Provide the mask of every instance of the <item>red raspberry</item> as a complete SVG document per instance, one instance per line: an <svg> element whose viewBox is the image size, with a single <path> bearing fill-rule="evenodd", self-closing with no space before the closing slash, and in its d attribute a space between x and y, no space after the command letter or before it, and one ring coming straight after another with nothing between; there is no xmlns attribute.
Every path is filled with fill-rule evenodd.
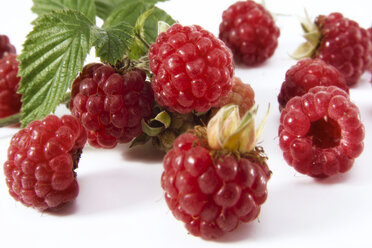
<svg viewBox="0 0 372 248"><path fill-rule="evenodd" d="M225 95L231 90L231 79L233 75L233 64L231 52L224 43L199 26L188 26L184 27L179 24L174 24L165 32L161 33L158 37L156 42L150 48L149 52L150 68L154 75L152 79L152 86L155 94L155 98L160 105L167 107L169 110L181 113L188 113L194 110L201 112L206 112L212 107L217 105L220 97Z"/></svg>
<svg viewBox="0 0 372 248"><path fill-rule="evenodd" d="M278 44L278 38L280 34L280 30L275 24L274 20L270 13L261 5L253 1L250 0L246 1L241 1L237 2L224 11L222 17L222 22L219 28L219 36L233 52L235 61L241 63L251 66L259 64L265 61L273 55Z"/></svg>
<svg viewBox="0 0 372 248"><path fill-rule="evenodd" d="M241 79L237 77L233 77L232 84L232 88L230 92L225 96L220 98L219 107L220 107L224 106L228 104L234 104L239 106L239 108L240 116L244 116L244 115L255 103L255 95L254 91L250 85L248 84L243 83Z"/></svg>
<svg viewBox="0 0 372 248"><path fill-rule="evenodd" d="M165 198L169 208L177 219L184 222L186 227L191 234L207 239L212 239L220 237L225 233L235 230L239 223L253 221L259 215L260 207L265 201L267 197L267 182L270 176L270 172L265 162L261 162L243 156L238 160L231 152L221 156L212 155L214 151L210 149L203 139L199 138L194 133L186 133L179 136L175 141L173 147L164 158L164 170L161 180L162 187L165 191Z"/></svg>
<svg viewBox="0 0 372 248"><path fill-rule="evenodd" d="M85 131L74 117L67 115L60 118L54 115L50 115L41 121L34 121L29 124L27 128L21 130L12 137L8 151L8 158L4 165L4 170L10 195L25 205L34 207L40 210L44 210L57 207L64 203L72 201L77 197L79 189L74 170L77 168L81 152L86 142L87 136Z"/></svg>
<svg viewBox="0 0 372 248"><path fill-rule="evenodd" d="M319 59L314 59L306 58L299 61L286 72L285 80L281 87L280 93L278 96L278 101L280 105L280 109L284 108L286 104L289 100L295 96L300 96L308 92L312 88L316 86L329 86L333 85L338 87L349 93L349 90L347 86L344 78L338 70L334 66L330 65Z"/></svg>
<svg viewBox="0 0 372 248"><path fill-rule="evenodd" d="M370 37L371 45L372 43L372 27L368 28L370 29L367 29L368 32ZM372 74L372 65L371 63L369 70ZM370 56L371 58L371 62L372 60L372 50L371 48ZM372 76L370 81L371 83L372 81Z"/></svg>
<svg viewBox="0 0 372 248"><path fill-rule="evenodd" d="M14 46L10 43L9 38L5 35L0 35L0 59L1 59L6 55L12 53L16 54L16 50Z"/></svg>
<svg viewBox="0 0 372 248"><path fill-rule="evenodd" d="M0 118L9 116L15 114L19 112L21 107L21 95L17 93L19 85L20 77L17 76L19 63L16 59L17 56L14 54L8 54L1 59L0 60Z"/></svg>
<svg viewBox="0 0 372 248"><path fill-rule="evenodd" d="M340 172L343 173L349 170L352 166L355 158L359 156L363 150L363 142L365 133L363 124L361 123L359 110L357 106L351 102L347 93L336 86L319 86L313 88L307 93L301 96L297 96L291 99L281 113L279 132L279 143L285 159L289 165L293 166L298 172L315 177L325 177L333 175Z"/></svg>
<svg viewBox="0 0 372 248"><path fill-rule="evenodd" d="M142 133L141 120L151 118L153 111L153 92L150 85L146 80L146 73L139 69L134 69L129 72L122 74L118 72L111 66L98 63L94 63L85 66L80 74L74 82L72 87L70 107L72 114L79 119L88 132L88 140L91 145L98 148L113 148L119 143L127 143Z"/></svg>
<svg viewBox="0 0 372 248"><path fill-rule="evenodd" d="M322 15L317 17L315 22L321 34L321 40L313 56L315 58L319 58L336 67L346 79L347 85L355 85L361 76L369 67L371 63L371 58L370 53L372 46L369 36L366 30L362 28L355 21L345 18L341 13L332 13L327 16Z"/></svg>

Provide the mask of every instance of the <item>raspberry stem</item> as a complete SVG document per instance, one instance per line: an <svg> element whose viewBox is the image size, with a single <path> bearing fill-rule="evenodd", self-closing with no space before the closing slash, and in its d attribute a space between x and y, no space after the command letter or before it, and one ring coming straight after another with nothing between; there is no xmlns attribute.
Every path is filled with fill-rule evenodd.
<svg viewBox="0 0 372 248"><path fill-rule="evenodd" d="M20 113L19 113L3 118L0 119L0 128L3 127L14 125L19 123L20 121Z"/></svg>

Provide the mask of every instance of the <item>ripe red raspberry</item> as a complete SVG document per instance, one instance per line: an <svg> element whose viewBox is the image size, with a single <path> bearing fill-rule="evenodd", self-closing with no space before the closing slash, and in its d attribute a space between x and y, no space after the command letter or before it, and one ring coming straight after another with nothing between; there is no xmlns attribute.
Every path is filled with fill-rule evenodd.
<svg viewBox="0 0 372 248"><path fill-rule="evenodd" d="M175 141L173 147L164 158L164 170L161 180L162 187L165 191L165 198L169 208L177 219L184 222L186 227L191 234L207 239L212 239L220 237L225 233L235 230L239 223L254 221L260 212L260 207L265 201L267 197L267 182L270 176L270 172L265 161L254 160L254 157L243 156L239 159L230 153L220 154L210 148L204 139L196 135L197 131L182 134Z"/></svg>
<svg viewBox="0 0 372 248"><path fill-rule="evenodd" d="M219 29L219 36L233 52L235 61L241 63L251 66L259 64L265 61L273 55L278 44L278 38L280 34L280 30L275 24L274 20L270 13L261 5L251 0L236 2L223 12L222 19Z"/></svg>
<svg viewBox="0 0 372 248"><path fill-rule="evenodd" d="M21 107L21 95L17 93L19 85L20 77L17 76L19 63L16 59L17 56L14 54L8 54L1 59L0 60L0 118L9 116L15 114L19 112Z"/></svg>
<svg viewBox="0 0 372 248"><path fill-rule="evenodd" d="M255 95L254 91L250 85L248 84L243 83L241 79L237 77L233 77L232 84L232 88L230 92L225 96L220 98L219 106L217 107L221 107L224 106L228 104L234 104L239 106L239 111L241 116L243 116L255 103Z"/></svg>
<svg viewBox="0 0 372 248"><path fill-rule="evenodd" d="M175 24L166 31L160 34L154 44L150 48L149 52L150 68L154 75L152 79L152 85L154 92L156 101L161 105L166 107L171 111L175 111L181 113L188 113L194 110L201 112L206 112L212 107L217 105L220 97L225 95L231 90L231 79L233 75L233 64L231 51L226 47L224 43L215 37L209 32L196 25L183 27L179 24Z"/></svg>
<svg viewBox="0 0 372 248"><path fill-rule="evenodd" d="M5 35L0 35L0 59L4 57L6 55L12 53L16 54L16 50L14 46L10 43L9 38Z"/></svg>
<svg viewBox="0 0 372 248"><path fill-rule="evenodd" d="M91 145L98 148L113 148L119 143L127 143L142 133L141 120L151 118L153 111L153 92L150 85L146 80L146 73L142 70L136 68L123 74L116 72L114 68L108 65L98 63L94 63L85 66L80 74L74 82L72 87L70 107L72 114L79 119L88 132L88 140Z"/></svg>
<svg viewBox="0 0 372 248"><path fill-rule="evenodd" d="M297 96L291 99L281 113L279 132L279 143L285 159L289 165L293 166L298 172L314 177L325 177L348 171L352 166L355 158L359 156L363 150L363 142L365 133L363 124L361 123L359 110L357 106L351 102L347 93L336 86L320 86L312 88L308 93L301 96Z"/></svg>
<svg viewBox="0 0 372 248"><path fill-rule="evenodd" d="M354 21L344 17L341 13L332 13L327 16L321 15L316 18L315 23L315 29L308 30L313 34L317 34L319 41L313 44L313 51L309 54L314 58L319 58L336 67L341 73L345 77L347 85L351 86L356 84L363 73L368 69L371 64L371 58L370 54L372 46L367 30L362 28ZM314 40L314 37L307 40Z"/></svg>
<svg viewBox="0 0 372 248"><path fill-rule="evenodd" d="M280 93L278 96L278 101L280 105L280 109L284 108L286 104L289 100L295 96L300 96L308 92L312 88L316 86L329 86L333 85L338 87L349 93L349 90L347 86L344 78L338 70L334 66L330 65L319 59L314 59L306 58L299 61L286 72L285 80L281 87Z"/></svg>
<svg viewBox="0 0 372 248"><path fill-rule="evenodd" d="M371 45L372 43L372 28L371 26L368 30L367 28L368 33L369 33ZM371 64L369 70L371 74L372 72L372 48L370 54L371 60ZM370 81L371 83L372 81L372 76Z"/></svg>
<svg viewBox="0 0 372 248"><path fill-rule="evenodd" d="M50 115L41 121L34 121L29 124L27 128L22 129L13 136L10 143L7 160L4 164L4 170L10 195L27 206L31 206L41 210L55 208L64 203L72 201L77 197L79 189L74 170L77 168L81 152L86 142L87 136L85 131L80 124L77 119L70 115L66 115L60 118L54 115Z"/></svg>

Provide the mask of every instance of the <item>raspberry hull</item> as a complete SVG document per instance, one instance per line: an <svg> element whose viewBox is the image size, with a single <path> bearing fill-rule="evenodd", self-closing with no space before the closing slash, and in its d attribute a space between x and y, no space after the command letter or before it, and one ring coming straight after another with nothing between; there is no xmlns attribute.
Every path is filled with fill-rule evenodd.
<svg viewBox="0 0 372 248"><path fill-rule="evenodd" d="M223 40L232 51L236 62L245 64L250 66L262 63L273 55L278 44L278 38L280 34L280 30L276 25L270 13L261 5L250 0L246 1L239 1L232 5L226 10L223 12L222 21L219 28L219 38Z"/></svg>
<svg viewBox="0 0 372 248"><path fill-rule="evenodd" d="M79 119L88 132L88 140L90 145L99 148L113 148L119 143L127 143L142 133L141 120L151 118L153 111L153 92L148 82L146 82L146 73L139 69L135 69L122 75L114 70L111 66L98 63L94 63L85 66L82 72L74 82L72 88L70 107L72 114Z"/></svg>
<svg viewBox="0 0 372 248"><path fill-rule="evenodd" d="M278 96L278 101L281 109L285 107L286 103L295 96L300 96L308 92L312 88L318 86L336 86L342 89L349 94L349 90L347 86L344 78L338 70L334 66L330 65L319 59L314 59L306 58L299 61L286 72L285 80L282 84L280 92Z"/></svg>
<svg viewBox="0 0 372 248"><path fill-rule="evenodd" d="M359 109L351 102L347 93L335 86L325 87L318 86L313 88L307 93L301 96L297 96L291 99L281 113L279 132L279 143L284 157L288 164L292 166L299 172L314 177L327 177L339 173L343 173L349 170L352 166L355 158L359 156L363 150L363 142L365 133L363 124L361 123Z"/></svg>
<svg viewBox="0 0 372 248"><path fill-rule="evenodd" d="M165 191L165 199L175 218L185 223L185 227L191 234L207 239L214 239L236 229L240 222L249 222L255 220L260 211L260 207L265 201L267 197L267 189L266 185L270 175L267 165L247 158L236 159L233 155L224 155L215 159L201 139L190 133L186 133L179 136L176 140L173 147L164 158L164 171L161 179L162 187Z"/></svg>
<svg viewBox="0 0 372 248"><path fill-rule="evenodd" d="M18 70L18 66L19 62L15 59L18 57L14 54L7 54L4 58L0 59L0 118L9 116L15 114L19 112L21 107L21 95L17 93L18 87L19 87L20 77L17 76Z"/></svg>
<svg viewBox="0 0 372 248"><path fill-rule="evenodd" d="M9 192L11 196L25 205L34 207L40 210L45 210L59 207L64 203L72 201L77 197L79 190L74 170L78 167L79 158L87 138L85 130L75 118L67 115L61 118L51 115L40 121L35 121L30 123L27 128L21 130L12 137L8 151L8 155L7 160L4 164L4 170L6 178L6 183L9 188Z"/></svg>
<svg viewBox="0 0 372 248"><path fill-rule="evenodd" d="M156 42L150 48L149 52L150 68L154 75L152 79L152 85L155 95L155 99L159 104L168 108L169 110L185 114L195 110L199 112L206 112L212 107L217 105L221 96L225 96L231 90L231 81L233 74L233 64L231 51L227 48L223 42L215 37L209 32L203 29L199 26L184 27L179 24L174 24L165 32L161 33L158 37Z"/></svg>

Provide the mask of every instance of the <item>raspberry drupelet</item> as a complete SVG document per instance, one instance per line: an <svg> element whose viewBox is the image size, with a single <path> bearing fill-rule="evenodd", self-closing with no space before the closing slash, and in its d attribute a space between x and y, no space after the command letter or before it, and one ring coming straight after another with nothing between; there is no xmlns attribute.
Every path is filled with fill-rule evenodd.
<svg viewBox="0 0 372 248"><path fill-rule="evenodd" d="M308 41L295 52L294 57L300 58L309 57L321 59L337 68L344 77L348 86L352 86L356 84L363 73L370 67L372 59L371 54L372 48L372 44L367 30L359 26L358 23L345 17L340 13L335 12L328 15L320 15L316 18L314 24L308 17L302 25L305 32L305 39Z"/></svg>
<svg viewBox="0 0 372 248"><path fill-rule="evenodd" d="M4 171L9 192L12 197L27 206L35 207L40 210L54 209L65 203L73 201L77 197L79 190L75 170L78 166L81 153L87 138L86 132L77 119L70 115L66 115L60 118L54 115L50 115L41 121L33 121L24 129L22 129L12 137L8 151L7 161L4 164Z"/></svg>
<svg viewBox="0 0 372 248"><path fill-rule="evenodd" d="M8 54L15 54L16 52L16 50L14 46L10 43L9 38L5 35L0 35L0 59L7 55Z"/></svg>
<svg viewBox="0 0 372 248"><path fill-rule="evenodd" d="M19 63L15 54L8 54L1 59L0 60L0 118L6 117L15 114L19 112L21 107L21 95L17 93L19 87L19 83L21 78L17 76Z"/></svg>
<svg viewBox="0 0 372 248"><path fill-rule="evenodd" d="M207 239L215 239L220 237L225 233L235 230L239 224L253 221L259 215L260 207L265 201L267 197L267 183L271 173L266 163L266 158L263 154L262 148L254 147L244 152L235 148L236 143L230 141L228 136L225 137L227 141L225 145L235 147L230 149L224 148L216 148L212 136L207 132L212 132L214 136L224 137L215 133L215 126L208 125L207 130L199 125L190 131L179 136L175 141L172 148L163 159L164 171L161 178L161 185L165 192L165 199L175 218L185 223L185 227L191 234ZM213 117L218 119L225 106ZM234 121L232 115L228 122L223 122L229 126L230 120ZM239 119L239 110L233 115ZM248 140L253 137L249 135L243 139ZM237 139L242 141L241 137Z"/></svg>
<svg viewBox="0 0 372 248"><path fill-rule="evenodd" d="M219 27L219 36L233 52L235 61L250 66L261 64L273 55L278 45L278 38L280 34L280 29L276 26L272 16L263 6L251 0L239 1L235 3L223 12L222 21Z"/></svg>
<svg viewBox="0 0 372 248"><path fill-rule="evenodd" d="M224 43L209 32L197 25L191 26L183 26L179 24L173 24L166 32L160 33L155 43L150 47L149 54L150 68L153 73L152 84L156 101L162 106L166 107L171 111L185 114L193 111L204 112L217 105L221 97L227 95L231 88L231 81L234 69L231 51L226 47Z"/></svg>
<svg viewBox="0 0 372 248"><path fill-rule="evenodd" d="M75 80L72 87L70 107L72 114L79 119L87 131L89 144L97 148L113 148L119 143L127 143L142 133L141 121L149 119L153 113L153 103L154 99L153 92L150 85L146 80L146 73L142 70L135 68L127 72L121 73L117 72L112 66L99 63L93 63L85 66L80 74Z"/></svg>
<svg viewBox="0 0 372 248"><path fill-rule="evenodd" d="M359 110L357 106L351 102L347 93L336 86L320 86L312 88L308 93L301 96L297 96L291 99L281 113L279 132L279 143L285 159L287 163L295 168L299 172L314 177L323 178L348 171L352 167L355 158L359 156L363 150L363 142L365 133L363 124L361 122Z"/></svg>
<svg viewBox="0 0 372 248"><path fill-rule="evenodd" d="M300 96L308 92L312 88L318 86L337 86L349 94L349 89L346 83L345 79L337 69L331 65L328 64L322 60L318 59L305 58L299 61L289 69L286 73L284 82L282 84L280 92L278 96L278 101L281 109L283 109L288 101L295 96Z"/></svg>
<svg viewBox="0 0 372 248"><path fill-rule="evenodd" d="M221 98L219 104L219 108L229 104L233 104L239 106L240 115L243 116L255 103L255 93L250 84L247 84L242 81L239 77L233 77L232 84L232 88L230 92L225 96ZM216 108L215 112L217 112L218 108Z"/></svg>

